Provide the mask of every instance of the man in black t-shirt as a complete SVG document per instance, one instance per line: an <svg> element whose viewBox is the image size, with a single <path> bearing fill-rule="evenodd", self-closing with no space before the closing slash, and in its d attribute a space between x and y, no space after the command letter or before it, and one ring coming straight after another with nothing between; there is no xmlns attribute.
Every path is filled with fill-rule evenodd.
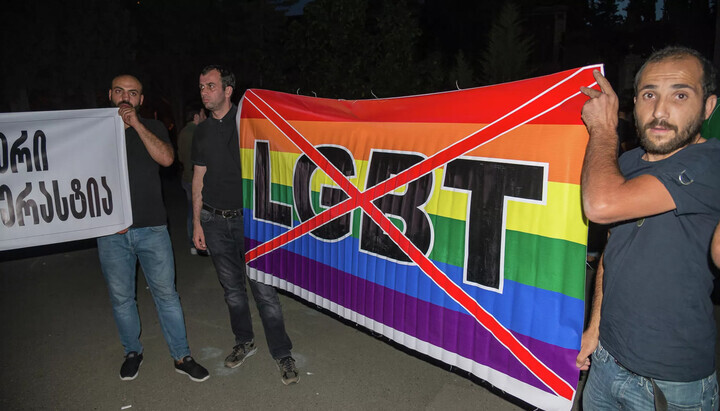
<svg viewBox="0 0 720 411"><path fill-rule="evenodd" d="M220 282L223 288L230 315L231 327L235 337L235 344L231 353L225 360L225 367L236 368L257 351L254 338L246 288L246 272L244 256L243 185L240 162L239 138L236 118L238 109L230 100L235 86L235 77L227 68L220 66L207 66L201 73L199 81L201 99L211 115L197 127L193 141L192 159L194 166L192 190L193 198L193 233L195 245L198 250L209 250ZM299 374L291 354L292 344L286 332L279 298L274 287L249 279L249 284L262 320L270 353L280 370L282 382L286 385L299 382Z"/></svg>
<svg viewBox="0 0 720 411"><path fill-rule="evenodd" d="M121 366L120 375L121 380L132 380L136 378L143 359L143 347L139 339L141 330L136 298L136 265L139 260L155 303L164 336L175 364L176 371L188 375L191 380L200 382L210 377L208 371L192 359L188 345L183 313L175 286L175 274L172 248L166 225L166 214L162 199L159 172L159 165L168 166L174 161L174 155L167 131L160 121L140 118L138 110L144 100L142 85L137 78L130 75L121 75L114 78L109 93L110 102L119 108L118 112L124 122L133 225L115 234L98 238L97 243L102 271L107 283L114 316L125 353L125 360Z"/></svg>
<svg viewBox="0 0 720 411"><path fill-rule="evenodd" d="M591 98L583 106L582 117L590 135L582 171L582 195L585 214L593 222L614 224L598 270L591 320L583 336L576 366L590 370L583 394L584 409L718 409L718 391L715 366L716 328L710 296L713 285L713 270L710 259L711 238L720 216L720 142L701 136L701 125L716 106L715 71L710 62L695 50L679 47L669 47L652 53L635 78L635 119L641 146L625 153L617 160L617 97L607 80L598 72L593 73L601 90L582 88L582 92Z"/></svg>

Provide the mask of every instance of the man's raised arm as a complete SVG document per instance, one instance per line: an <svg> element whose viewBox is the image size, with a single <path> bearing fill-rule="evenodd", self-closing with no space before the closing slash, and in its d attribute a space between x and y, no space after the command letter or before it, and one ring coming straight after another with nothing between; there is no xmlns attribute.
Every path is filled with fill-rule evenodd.
<svg viewBox="0 0 720 411"><path fill-rule="evenodd" d="M604 224L653 215L672 210L676 208L674 201L665 187L656 177L649 175L642 175L626 181L618 167L617 156L618 139L616 130L617 124L618 98L610 84L600 72L596 70L594 76L601 90L582 87L581 92L589 97L582 110L582 117L590 136L585 155L582 171L582 196L585 215L592 221Z"/></svg>

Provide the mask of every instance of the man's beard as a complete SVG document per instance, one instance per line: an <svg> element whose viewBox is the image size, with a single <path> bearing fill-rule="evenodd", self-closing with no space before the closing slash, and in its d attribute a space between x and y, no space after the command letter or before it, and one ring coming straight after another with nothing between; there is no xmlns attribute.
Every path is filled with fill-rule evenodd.
<svg viewBox="0 0 720 411"><path fill-rule="evenodd" d="M647 153L655 155L665 155L673 152L690 144L700 132L704 119L702 110L694 121L690 122L687 126L680 131L676 125L671 124L664 120L655 119L643 126L640 125L636 116L636 126L641 145ZM648 137L648 129L653 128L658 126L664 127L675 132L675 136L670 140L662 143L657 143Z"/></svg>

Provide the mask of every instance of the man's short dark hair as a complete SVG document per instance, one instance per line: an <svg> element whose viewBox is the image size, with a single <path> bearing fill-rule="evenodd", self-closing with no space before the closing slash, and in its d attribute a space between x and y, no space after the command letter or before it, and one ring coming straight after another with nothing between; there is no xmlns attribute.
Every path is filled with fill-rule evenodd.
<svg viewBox="0 0 720 411"><path fill-rule="evenodd" d="M224 89L229 86L235 89L235 83L236 79L232 71L228 68L224 66L220 65L207 65L201 72L202 75L207 75L211 71L216 70L220 73L223 90Z"/></svg>
<svg viewBox="0 0 720 411"><path fill-rule="evenodd" d="M634 90L636 97L638 92L638 87L641 75L645 68L650 64L659 62L668 59L681 59L687 57L694 57L700 62L703 72L702 84L703 90L703 100L707 100L709 96L715 94L716 90L716 79L717 73L715 68L711 62L700 53L693 49L681 46L669 46L652 53L637 72L634 81Z"/></svg>

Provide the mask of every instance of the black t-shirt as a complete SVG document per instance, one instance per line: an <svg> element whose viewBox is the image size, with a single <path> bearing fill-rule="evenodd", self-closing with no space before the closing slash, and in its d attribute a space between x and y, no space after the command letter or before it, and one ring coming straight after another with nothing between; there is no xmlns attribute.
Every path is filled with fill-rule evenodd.
<svg viewBox="0 0 720 411"><path fill-rule="evenodd" d="M625 177L629 179L644 174L653 175L661 181L671 195L677 208L661 214L625 222L613 228L605 251L604 266L604 286L600 330L600 338L603 345L619 362L630 370L643 376L674 381L693 381L709 376L715 369L715 324L710 296L713 286L713 269L708 258L712 234L720 216L720 141L712 139L704 143L691 145L661 161L649 162L642 159L644 151L640 148L629 151L620 158L620 167Z"/></svg>
<svg viewBox="0 0 720 411"><path fill-rule="evenodd" d="M136 130L132 127L125 129L126 146L133 221L132 227L136 228L163 225L167 224L167 219L162 197L161 183L159 173L159 164L151 157ZM169 143L168 131L160 121L140 118L140 120L144 126L162 141Z"/></svg>
<svg viewBox="0 0 720 411"><path fill-rule="evenodd" d="M233 104L229 112L220 120L210 117L198 125L195 131L192 147L192 163L207 168L204 176L202 194L203 202L218 209L239 209L243 207L242 184L242 178L240 162L239 138L236 121L237 107Z"/></svg>

